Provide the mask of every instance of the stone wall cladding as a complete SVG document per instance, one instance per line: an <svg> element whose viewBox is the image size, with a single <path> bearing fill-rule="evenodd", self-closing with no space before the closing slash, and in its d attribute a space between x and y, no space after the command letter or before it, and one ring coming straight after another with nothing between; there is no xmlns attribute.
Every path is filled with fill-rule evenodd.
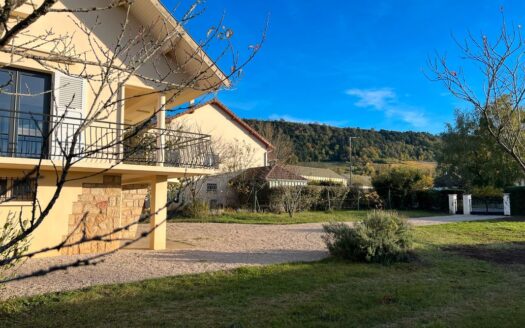
<svg viewBox="0 0 525 328"><path fill-rule="evenodd" d="M72 204L72 214L69 215L69 234L68 243L78 242L84 238L91 238L108 234L103 240L86 242L73 246L61 249L61 253L67 255L107 252L118 248L121 241L117 240L120 234L109 234L121 225L121 207L122 189L120 176L103 176L103 183L84 183L82 186L82 193L78 196L78 200Z"/></svg>
<svg viewBox="0 0 525 328"><path fill-rule="evenodd" d="M133 224L139 221L144 210L145 201L149 191L147 184L134 184L130 185L126 185L122 186L121 222L122 226L131 225L128 229L122 231L122 238L136 238L137 224Z"/></svg>

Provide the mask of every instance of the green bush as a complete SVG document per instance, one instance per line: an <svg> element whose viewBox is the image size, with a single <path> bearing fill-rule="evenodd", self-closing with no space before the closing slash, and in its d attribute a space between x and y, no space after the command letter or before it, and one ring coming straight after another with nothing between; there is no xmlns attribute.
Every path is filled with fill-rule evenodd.
<svg viewBox="0 0 525 328"><path fill-rule="evenodd" d="M392 209L407 209L412 208L413 202L413 193L418 190L427 190L433 186L433 180L430 175L420 170L401 168L395 168L387 172L376 176L372 180L373 187L381 197L387 208Z"/></svg>
<svg viewBox="0 0 525 328"><path fill-rule="evenodd" d="M505 192L510 194L511 215L525 215L525 187L521 186L516 186L514 187L509 187L505 189Z"/></svg>
<svg viewBox="0 0 525 328"><path fill-rule="evenodd" d="M448 200L448 194L456 194L458 201L458 213L462 212L462 199L464 191L460 189L444 189L442 190L421 190L414 192L413 197L415 202L412 207L422 210L428 210L448 212L449 207Z"/></svg>
<svg viewBox="0 0 525 328"><path fill-rule="evenodd" d="M342 223L331 223L323 226L324 232L323 239L327 246L330 253L334 256L354 261L375 262L387 264L408 259L408 253L412 247L412 234L410 226L404 218L401 218L397 212L383 211L373 211L368 214L366 219L360 222L356 222L354 228Z"/></svg>
<svg viewBox="0 0 525 328"><path fill-rule="evenodd" d="M195 201L190 203L183 207L181 214L182 216L192 218L197 218L201 217L206 216L209 214L209 208L208 204L204 201L199 200L195 200Z"/></svg>

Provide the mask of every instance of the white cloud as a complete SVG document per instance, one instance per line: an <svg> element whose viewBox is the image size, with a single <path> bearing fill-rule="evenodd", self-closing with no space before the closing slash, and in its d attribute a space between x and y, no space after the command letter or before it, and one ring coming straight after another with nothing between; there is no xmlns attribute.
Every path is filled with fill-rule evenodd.
<svg viewBox="0 0 525 328"><path fill-rule="evenodd" d="M353 88L349 89L344 92L348 95L353 96L358 98L358 101L354 104L359 107L372 107L376 109L383 110L387 106L392 103L396 101L397 97L395 92L391 88L371 89L361 89Z"/></svg>
<svg viewBox="0 0 525 328"><path fill-rule="evenodd" d="M363 108L372 108L378 110L383 111L387 117L391 117L396 118L417 128L424 128L428 126L429 122L425 114L423 109L409 106L400 102L396 93L393 89L389 88L369 89L363 89L353 88L345 91L346 94L358 98L354 105Z"/></svg>

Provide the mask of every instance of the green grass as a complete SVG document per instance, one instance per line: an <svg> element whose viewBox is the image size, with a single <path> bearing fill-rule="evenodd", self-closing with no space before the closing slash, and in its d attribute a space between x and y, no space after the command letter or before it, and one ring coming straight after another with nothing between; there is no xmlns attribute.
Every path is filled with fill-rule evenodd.
<svg viewBox="0 0 525 328"><path fill-rule="evenodd" d="M473 247L497 247L511 251L515 249L525 250L525 222L500 222L477 222L421 227L416 229L416 261L389 266L345 262L331 259L313 263L299 263L246 268L220 272L158 279L128 284L95 287L79 291L60 293L8 301L0 305L0 327L194 327L418 327L521 327L525 321L525 264L501 264L477 259L443 250L450 245L469 245Z"/></svg>
<svg viewBox="0 0 525 328"><path fill-rule="evenodd" d="M233 212L229 211L219 215L212 215L196 218L174 217L169 220L172 222L198 222L202 223L206 222L223 223L265 224L297 224L304 223L327 222L331 221L350 222L360 220L366 217L367 211L362 211L353 210L349 211L335 211L331 212L313 211L295 213L291 219L287 213L278 214L272 213ZM397 211L405 216L412 218L441 215L445 215L442 213L426 211L414 210L412 211Z"/></svg>

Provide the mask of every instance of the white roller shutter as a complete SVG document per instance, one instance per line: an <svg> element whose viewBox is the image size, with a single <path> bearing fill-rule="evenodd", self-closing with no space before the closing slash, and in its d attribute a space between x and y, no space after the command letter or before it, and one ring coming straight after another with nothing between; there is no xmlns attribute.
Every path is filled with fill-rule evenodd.
<svg viewBox="0 0 525 328"><path fill-rule="evenodd" d="M68 151L72 143L74 134L78 129L81 124L85 114L87 82L82 78L66 75L57 71L54 76L54 90L53 123L54 124L52 154L52 159L58 159L62 157L61 147ZM81 133L76 141L75 152L80 153L84 148L84 137Z"/></svg>

